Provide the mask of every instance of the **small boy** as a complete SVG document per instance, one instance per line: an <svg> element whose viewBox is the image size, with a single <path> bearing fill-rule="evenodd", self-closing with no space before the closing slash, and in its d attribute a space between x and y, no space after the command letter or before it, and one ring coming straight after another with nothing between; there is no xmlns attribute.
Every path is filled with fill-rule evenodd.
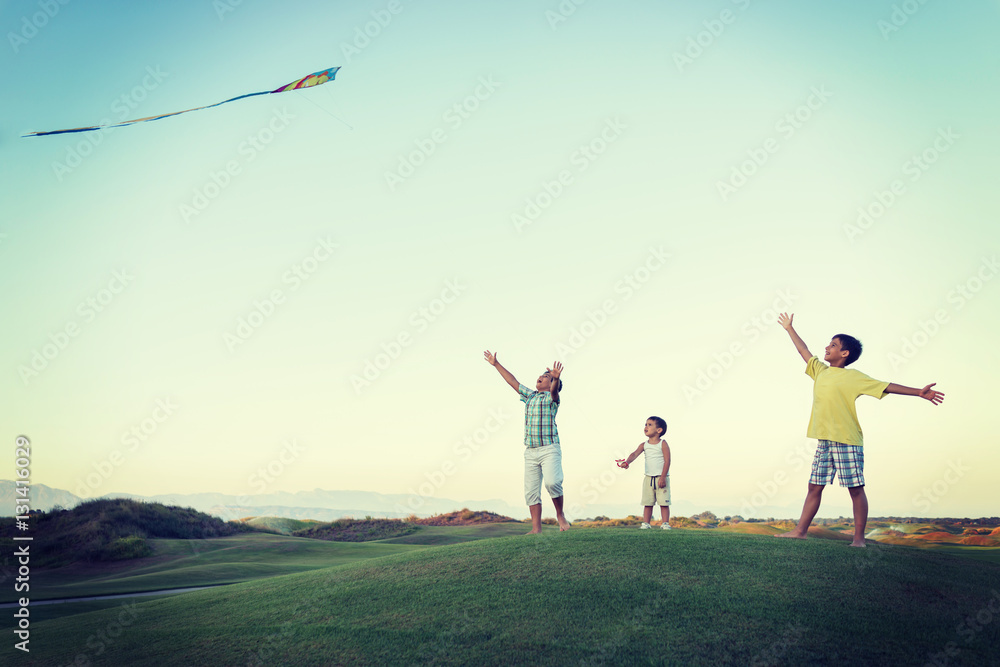
<svg viewBox="0 0 1000 667"><path fill-rule="evenodd" d="M646 420L644 430L648 440L640 445L627 459L616 459L617 466L627 470L630 464L641 454L645 454L645 474L642 493L643 519L640 529L649 529L654 503L660 505L663 530L670 530L669 520L670 508L670 488L669 471L671 459L670 450L666 441L661 439L667 428L666 422L661 417L653 416Z"/></svg>
<svg viewBox="0 0 1000 667"><path fill-rule="evenodd" d="M863 345L855 338L845 334L837 334L825 349L825 364L812 354L792 326L793 316L783 313L778 318L779 323L789 334L798 352L807 363L806 372L814 381L814 400L806 437L819 439L802 513L796 528L777 537L805 539L811 522L818 510L825 485L831 485L839 472L841 486L848 488L853 503L854 533L851 547L865 547L865 531L868 515L868 505L863 474L863 436L855 408L856 398L864 394L880 399L887 394L896 394L918 396L938 405L944 400L944 394L932 389L935 382L919 389L876 380L856 370L845 368L860 356Z"/></svg>
<svg viewBox="0 0 1000 667"><path fill-rule="evenodd" d="M518 382L514 376L497 361L496 355L487 350L484 354L485 360L496 368L505 381L519 394L521 401L525 403L524 470L524 491L532 522L532 529L528 534L541 534L541 487L543 479L556 511L556 516L561 532L571 527L563 512L563 473L561 463L561 451L555 418L560 402L562 364L557 362L537 379L535 392Z"/></svg>

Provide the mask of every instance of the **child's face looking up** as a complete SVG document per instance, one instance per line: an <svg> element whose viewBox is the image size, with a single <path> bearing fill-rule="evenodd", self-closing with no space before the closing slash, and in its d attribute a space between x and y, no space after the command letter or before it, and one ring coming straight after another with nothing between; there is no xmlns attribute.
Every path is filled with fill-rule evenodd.
<svg viewBox="0 0 1000 667"><path fill-rule="evenodd" d="M551 391L552 385L552 378L549 372L545 372L540 376L536 382L536 389L539 391Z"/></svg>
<svg viewBox="0 0 1000 667"><path fill-rule="evenodd" d="M840 338L833 338L830 343L826 346L825 351L824 361L830 362L844 357L844 351L842 348Z"/></svg>
<svg viewBox="0 0 1000 667"><path fill-rule="evenodd" d="M644 433L648 438L652 438L658 434L659 428L656 423L652 420L648 420L645 422Z"/></svg>

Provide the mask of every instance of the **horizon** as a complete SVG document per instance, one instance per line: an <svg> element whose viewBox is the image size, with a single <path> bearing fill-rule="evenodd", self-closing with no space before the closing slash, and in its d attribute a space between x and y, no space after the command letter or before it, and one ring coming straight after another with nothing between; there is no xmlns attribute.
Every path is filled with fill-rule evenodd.
<svg viewBox="0 0 1000 667"><path fill-rule="evenodd" d="M883 517L996 515L995 472L1000 466L991 420L1000 310L995 158L1000 149L998 3L927 4L900 16L891 0L826 6L740 0L697 5L558 3L434 7L402 0L286 6L191 2L138 6L104 0L87 5L0 5L7 41L0 67L11 92L0 129L0 186L6 213L0 227L0 305L7 318L0 388L6 442L31 439L31 481L75 493L190 494L209 487L229 495L345 488L426 498L483 498L522 507L523 404L481 356L485 348L527 386L556 359L566 366L558 420L569 518L603 505L639 505L640 471L620 471L613 463L636 447L649 414L667 420L673 503L733 508L802 507L815 441L805 438L813 384L776 314L795 313L795 328L816 355L840 331L859 337L866 350L852 367L880 380L918 387L934 382L948 396L940 407L914 397L859 398L870 512ZM22 138L22 134L167 113L266 90L337 65L337 79L313 88L258 97L114 130ZM851 515L850 497L838 483L825 493L819 515Z"/></svg>
<svg viewBox="0 0 1000 667"><path fill-rule="evenodd" d="M234 497L238 502L234 505L224 505L223 507L241 507L245 509L262 508L281 508L291 510L345 510L349 508L264 504L257 498L285 493L293 495L321 492L325 493L364 494L373 494L388 497L395 495L409 497L405 494L385 494L375 491L355 489L325 489L317 488L290 492L275 491L252 496ZM235 518L221 514L214 514L209 510L198 509L190 505L173 505L168 501L171 496L177 497L207 495L232 495L213 491L205 491L190 493L142 494L120 491L111 491L101 496L80 497L67 490L44 485L48 490L67 493L77 497L80 503L97 500L124 499L139 499L143 502L151 502L163 504L167 506L188 507L229 520L239 521L249 517ZM504 513L511 510L501 508L500 513L482 506L495 501L516 509L501 499L476 500L472 499L434 498L439 502L449 502L456 505L473 504L477 509L466 506L451 510L438 510L434 512L412 510L411 513L422 518L432 517L464 510L483 511L500 514L517 521L529 521L527 517L520 519ZM768 522L797 521L797 516L784 517L756 515L745 516L727 509L717 510L711 507L692 513L671 513L672 517L694 518L709 511L721 520L736 516L748 522ZM972 514L964 516L944 516L894 515L869 516L868 522L886 521L895 519L925 521L959 521L1000 520L1000 515L978 514ZM411 511L401 505L393 510L383 510L368 508L350 508L350 511L372 512L374 514L402 514ZM853 522L853 517L849 513L836 516L815 516L813 522L842 520L848 522ZM612 506L596 506L599 511L588 517L578 517L574 520L585 521L604 514ZM49 509L36 511L51 511L56 507L72 509L55 504ZM0 479L0 484L15 481ZM274 516L280 519L281 515L253 515L257 516ZM638 515L637 511L622 516ZM345 515L341 518L358 518ZM0 517L8 516L0 513Z"/></svg>

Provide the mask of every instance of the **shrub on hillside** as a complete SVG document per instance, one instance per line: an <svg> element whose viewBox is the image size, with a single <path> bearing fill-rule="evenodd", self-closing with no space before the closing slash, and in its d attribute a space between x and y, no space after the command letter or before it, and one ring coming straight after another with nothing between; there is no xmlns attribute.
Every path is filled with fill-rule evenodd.
<svg viewBox="0 0 1000 667"><path fill-rule="evenodd" d="M363 520L356 520L347 518L298 530L292 532L293 536L332 541L355 542L363 542L403 536L417 531L419 528L411 523L405 522L398 519L374 519L369 517Z"/></svg>
<svg viewBox="0 0 1000 667"><path fill-rule="evenodd" d="M57 566L79 561L104 562L148 556L153 552L145 540L149 538L178 538L191 539L223 536L252 531L252 527L234 522L225 522L218 518L187 508L174 507L128 499L98 499L83 502L72 510L52 510L32 518L33 528L38 536L34 543L37 551L37 565Z"/></svg>
<svg viewBox="0 0 1000 667"><path fill-rule="evenodd" d="M421 519L415 519L415 523L426 525L440 526L457 525L469 525L489 523L514 522L515 520L508 517L487 511L472 511L467 508L463 508L462 510ZM530 523L530 518L526 521Z"/></svg>

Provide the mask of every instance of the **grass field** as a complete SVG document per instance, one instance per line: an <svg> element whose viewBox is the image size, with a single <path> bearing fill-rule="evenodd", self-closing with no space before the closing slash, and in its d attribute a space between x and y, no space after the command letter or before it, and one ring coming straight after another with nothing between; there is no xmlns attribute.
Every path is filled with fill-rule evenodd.
<svg viewBox="0 0 1000 667"><path fill-rule="evenodd" d="M191 593L33 624L31 653L17 656L22 665L65 665L78 658L94 665L358 665L437 664L475 665L648 664L705 665L732 664L925 664L931 655L950 649L947 665L997 665L1000 617L989 609L994 595L1000 602L1000 565L929 550L879 545L856 551L838 540L786 540L718 531L653 531L594 529L473 541ZM963 619L979 614L980 627L958 631Z"/></svg>
<svg viewBox="0 0 1000 667"><path fill-rule="evenodd" d="M34 570L31 581L31 598L38 600L149 591L194 586L225 584L312 570L378 557L411 551L420 547L379 543L338 543L261 533L249 533L235 536L197 540L161 539L151 540L154 550L153 557L114 563L78 564L50 570ZM12 586L0 588L0 602L13 602L17 596Z"/></svg>

